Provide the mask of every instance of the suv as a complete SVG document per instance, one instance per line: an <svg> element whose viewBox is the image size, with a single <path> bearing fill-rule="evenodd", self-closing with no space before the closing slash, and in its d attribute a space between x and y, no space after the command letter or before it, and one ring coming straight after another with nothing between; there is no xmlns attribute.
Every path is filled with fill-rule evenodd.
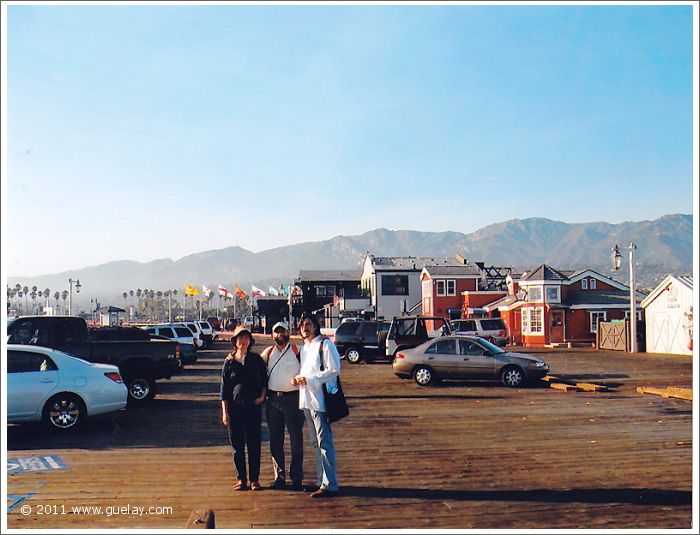
<svg viewBox="0 0 700 535"><path fill-rule="evenodd" d="M396 351L400 349L405 349L415 347L430 339L438 337L452 334L449 323L444 317L422 316L402 316L393 318L387 336L385 349L387 357L393 358Z"/></svg>
<svg viewBox="0 0 700 535"><path fill-rule="evenodd" d="M204 349L206 345L205 340L200 328L196 323L191 321L185 322L184 321L171 324L171 326L185 326L192 332L194 340L194 344L197 349Z"/></svg>
<svg viewBox="0 0 700 535"><path fill-rule="evenodd" d="M507 328L502 318L470 318L468 319L452 320L451 325L454 334L463 335L469 335L481 337L501 347L505 346L508 342L508 337Z"/></svg>
<svg viewBox="0 0 700 535"><path fill-rule="evenodd" d="M177 341L180 345L180 357L183 364L190 364L196 362L197 358L196 351L196 347L194 344L194 336L190 329L183 325L151 325L142 327L147 333Z"/></svg>
<svg viewBox="0 0 700 535"><path fill-rule="evenodd" d="M357 321L353 320L343 322L337 329L334 336L335 340L335 344L339 353L345 357L351 363L358 363L363 359L384 355L386 337L381 335L386 332L388 328L387 322L381 321Z"/></svg>

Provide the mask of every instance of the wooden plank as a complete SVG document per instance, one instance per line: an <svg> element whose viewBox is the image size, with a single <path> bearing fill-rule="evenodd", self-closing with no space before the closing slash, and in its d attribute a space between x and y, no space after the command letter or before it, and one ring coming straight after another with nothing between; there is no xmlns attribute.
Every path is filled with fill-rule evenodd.
<svg viewBox="0 0 700 535"><path fill-rule="evenodd" d="M192 511L187 522L186 529L215 529L215 514L213 510L197 509Z"/></svg>
<svg viewBox="0 0 700 535"><path fill-rule="evenodd" d="M692 401L693 397L692 396L692 389L675 387L668 387L669 397L687 400Z"/></svg>
<svg viewBox="0 0 700 535"><path fill-rule="evenodd" d="M591 383L586 383L578 382L574 384L578 388L585 391L604 392L609 390L608 386L603 385L599 385Z"/></svg>
<svg viewBox="0 0 700 535"><path fill-rule="evenodd" d="M579 391L579 388L577 386L563 383L550 382L549 384L550 388L559 390L568 391Z"/></svg>

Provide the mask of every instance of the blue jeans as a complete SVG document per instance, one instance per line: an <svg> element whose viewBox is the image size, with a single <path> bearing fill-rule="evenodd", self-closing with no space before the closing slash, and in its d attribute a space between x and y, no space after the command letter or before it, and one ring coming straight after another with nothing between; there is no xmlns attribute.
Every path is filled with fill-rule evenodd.
<svg viewBox="0 0 700 535"><path fill-rule="evenodd" d="M327 421L325 412L316 411L308 409L304 409L304 413L308 426L311 443L315 450L316 456L316 483L319 487L332 491L338 491L338 486L336 472L336 455L331 426Z"/></svg>

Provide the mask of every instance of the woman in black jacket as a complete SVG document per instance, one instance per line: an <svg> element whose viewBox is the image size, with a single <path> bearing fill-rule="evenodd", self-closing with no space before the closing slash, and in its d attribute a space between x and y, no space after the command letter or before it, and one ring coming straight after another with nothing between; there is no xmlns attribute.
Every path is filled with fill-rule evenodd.
<svg viewBox="0 0 700 535"><path fill-rule="evenodd" d="M237 482L234 486L234 490L246 490L249 475L252 490L260 490L261 486L259 482L261 447L261 406L265 399L267 380L266 365L258 354L250 351L250 347L255 343L251 333L246 327L238 326L231 339L232 350L227 356L223 364L220 395L222 407L222 424L227 426L231 445L233 449L233 460L237 476ZM245 453L246 447L248 454L248 471L246 470Z"/></svg>

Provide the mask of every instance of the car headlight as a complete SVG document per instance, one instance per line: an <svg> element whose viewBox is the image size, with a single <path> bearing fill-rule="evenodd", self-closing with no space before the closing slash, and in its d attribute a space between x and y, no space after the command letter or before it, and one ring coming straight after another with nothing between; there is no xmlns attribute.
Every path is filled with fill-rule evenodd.
<svg viewBox="0 0 700 535"><path fill-rule="evenodd" d="M530 361L529 364L531 367L542 368L546 367L546 363L543 361Z"/></svg>

